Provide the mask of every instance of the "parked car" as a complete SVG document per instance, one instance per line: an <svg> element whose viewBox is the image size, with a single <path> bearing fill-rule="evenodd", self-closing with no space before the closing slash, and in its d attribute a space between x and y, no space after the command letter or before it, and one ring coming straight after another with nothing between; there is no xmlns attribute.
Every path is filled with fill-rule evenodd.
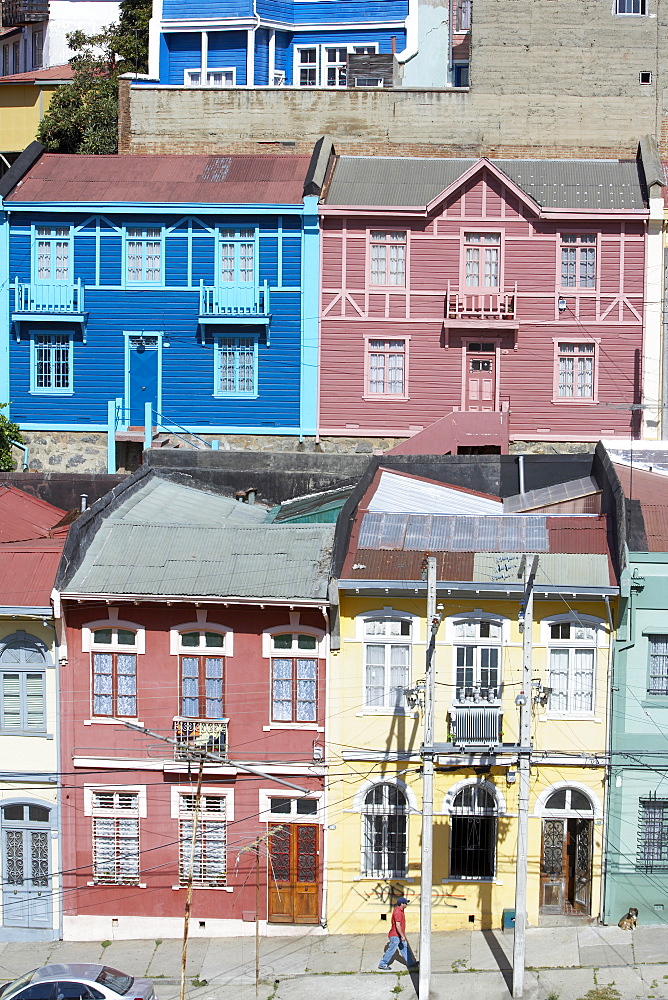
<svg viewBox="0 0 668 1000"><path fill-rule="evenodd" d="M155 1000L153 984L149 979L136 978L107 966L96 964L53 964L38 968L3 986L0 990L1 1000L118 1000L119 995L131 1000Z"/></svg>

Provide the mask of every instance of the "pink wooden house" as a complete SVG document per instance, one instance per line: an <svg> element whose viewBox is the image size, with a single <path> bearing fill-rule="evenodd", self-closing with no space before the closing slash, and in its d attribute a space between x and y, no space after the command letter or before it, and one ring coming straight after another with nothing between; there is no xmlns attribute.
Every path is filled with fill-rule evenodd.
<svg viewBox="0 0 668 1000"><path fill-rule="evenodd" d="M478 413L480 428L491 420L482 414L503 414L511 440L588 441L637 431L633 405L640 403L646 218L641 162L544 160L434 159L341 156L335 159L321 208L322 244L320 431L322 435L411 437L450 413Z"/></svg>

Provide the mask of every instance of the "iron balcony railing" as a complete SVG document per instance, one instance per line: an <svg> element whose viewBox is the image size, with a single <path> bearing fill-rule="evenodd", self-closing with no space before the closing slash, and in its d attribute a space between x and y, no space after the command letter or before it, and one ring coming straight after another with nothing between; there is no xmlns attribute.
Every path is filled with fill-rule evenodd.
<svg viewBox="0 0 668 1000"><path fill-rule="evenodd" d="M202 280L200 284L200 305L199 314L201 319L212 319L228 317L235 318L247 316L268 317L270 312L270 294L267 280L261 286L251 285L228 285L205 286Z"/></svg>
<svg viewBox="0 0 668 1000"><path fill-rule="evenodd" d="M11 27L33 22L45 21L49 17L49 5L48 0L2 0L2 27Z"/></svg>
<svg viewBox="0 0 668 1000"><path fill-rule="evenodd" d="M19 313L33 313L61 315L80 314L84 312L84 288L79 278L73 282L44 283L40 282L34 282L24 283L15 278L14 285L14 312Z"/></svg>
<svg viewBox="0 0 668 1000"><path fill-rule="evenodd" d="M480 703L453 704L450 710L450 720L452 735L452 741L456 744L479 745L495 745L501 742L501 724L502 710L500 705Z"/></svg>
<svg viewBox="0 0 668 1000"><path fill-rule="evenodd" d="M203 720L176 716L173 720L175 739L175 760L180 761L185 760L205 754L214 754L226 760L228 751L227 738L228 720Z"/></svg>
<svg viewBox="0 0 668 1000"><path fill-rule="evenodd" d="M485 292L471 292L467 290L461 291L457 288L453 288L448 284L445 308L446 318L451 319L484 320L515 320L516 310L517 284L510 291Z"/></svg>

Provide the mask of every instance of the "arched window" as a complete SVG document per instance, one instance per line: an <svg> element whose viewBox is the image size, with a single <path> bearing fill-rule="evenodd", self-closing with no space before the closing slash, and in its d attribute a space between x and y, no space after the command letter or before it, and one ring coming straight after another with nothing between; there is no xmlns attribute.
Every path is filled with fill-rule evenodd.
<svg viewBox="0 0 668 1000"><path fill-rule="evenodd" d="M593 812L592 802L585 793L576 788L562 787L552 792L544 803L542 815L549 814L571 815L577 817L592 816Z"/></svg>
<svg viewBox="0 0 668 1000"><path fill-rule="evenodd" d="M41 641L21 630L8 637L0 648L0 665L1 729L8 732L36 731L45 729L45 666L51 661L47 648Z"/></svg>
<svg viewBox="0 0 668 1000"><path fill-rule="evenodd" d="M450 878L489 879L494 878L497 834L497 800L491 788L485 783L468 783L455 794L450 810L451 816L450 847Z"/></svg>
<svg viewBox="0 0 668 1000"><path fill-rule="evenodd" d="M388 782L375 784L365 795L363 807L363 829L362 874L367 877L387 878L404 877L407 872L407 825L408 807L405 794L399 786Z"/></svg>

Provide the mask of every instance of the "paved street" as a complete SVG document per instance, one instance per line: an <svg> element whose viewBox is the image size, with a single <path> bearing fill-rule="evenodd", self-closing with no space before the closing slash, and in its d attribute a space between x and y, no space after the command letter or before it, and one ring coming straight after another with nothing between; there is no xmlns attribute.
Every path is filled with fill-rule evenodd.
<svg viewBox="0 0 668 1000"><path fill-rule="evenodd" d="M612 926L529 928L527 939L526 998L532 1000L624 1000L668 998L668 927L638 927L633 933ZM379 935L341 936L302 935L261 937L260 987L256 995L264 1000L295 1000L363 998L369 1000L413 999L418 982L396 961L390 973L376 971L385 939ZM181 941L135 941L91 942L0 944L0 980L12 979L35 966L52 962L103 962L136 975L154 978L158 1000L175 1000L179 992ZM440 1000L457 996L457 1000L507 1000L513 934L484 931L443 933L433 935L433 999ZM188 1000L255 1000L255 939L250 936L220 939L193 937L188 944Z"/></svg>

